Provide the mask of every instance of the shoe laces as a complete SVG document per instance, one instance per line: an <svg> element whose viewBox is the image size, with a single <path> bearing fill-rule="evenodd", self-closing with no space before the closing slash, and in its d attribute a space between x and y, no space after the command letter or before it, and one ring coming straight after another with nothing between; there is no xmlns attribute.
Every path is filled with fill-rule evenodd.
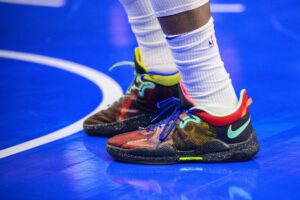
<svg viewBox="0 0 300 200"><path fill-rule="evenodd" d="M118 62L112 65L109 69L109 71L113 71L115 69L119 67L128 66L133 67L131 68L135 68L135 63L131 61L122 61ZM146 72L142 74L140 74L141 81L142 79L144 82L144 79L145 81L144 76L148 75L152 75L152 73ZM135 74L136 76L136 71Z"/></svg>
<svg viewBox="0 0 300 200"><path fill-rule="evenodd" d="M118 62L112 65L109 69L109 71L111 71L115 69L116 68L124 66L129 66L133 68L135 67L135 63L131 61L122 61Z"/></svg>
<svg viewBox="0 0 300 200"><path fill-rule="evenodd" d="M112 65L109 69L109 71L113 71L115 69L120 67L129 66L133 68L135 68L135 63L131 61L121 61L119 62L118 62ZM128 95L131 91L131 90L135 88L134 81L133 81L132 85L131 83L126 92ZM136 79L137 74L135 73L137 72L134 72L134 76L135 78L133 79Z"/></svg>
<svg viewBox="0 0 300 200"><path fill-rule="evenodd" d="M118 62L113 65L109 68L109 71L113 71L115 69L120 67L129 66L133 68L135 68L135 63L131 61L121 61L119 62ZM149 84L149 82L145 82L144 76L150 74L146 72L147 73L139 74L135 72L137 71L134 71L134 76L135 78L133 79L138 81L136 82L141 82L143 84ZM133 81L133 82L128 88L126 92L128 95L131 91L132 90L137 88L134 83L136 81Z"/></svg>
<svg viewBox="0 0 300 200"><path fill-rule="evenodd" d="M170 134L175 127L177 120L178 120L183 123L186 118L184 119L180 117L180 114L184 113L186 113L184 114L190 118L195 119L193 115L192 109L182 109L181 103L180 99L173 97L167 99L157 103L157 108L159 109L158 114L154 119L152 119L151 123L155 122L159 118L164 116L164 114L171 112L171 113L166 119L159 122L150 127L149 129L153 131L155 129L159 127L161 128L163 124L164 125L165 125L159 136L159 140L162 142L166 139L167 139Z"/></svg>

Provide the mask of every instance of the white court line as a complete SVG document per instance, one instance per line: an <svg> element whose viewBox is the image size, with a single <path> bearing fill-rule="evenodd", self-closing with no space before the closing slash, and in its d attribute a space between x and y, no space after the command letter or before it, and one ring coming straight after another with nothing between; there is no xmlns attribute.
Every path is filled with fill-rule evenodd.
<svg viewBox="0 0 300 200"><path fill-rule="evenodd" d="M36 6L53 7L62 7L64 6L66 1L64 0L0 0L0 3L9 3L16 4L27 5Z"/></svg>
<svg viewBox="0 0 300 200"><path fill-rule="evenodd" d="M246 7L242 4L237 3L231 4L223 3L225 4L219 3L212 3L211 6L211 11L215 13L240 13L245 11L246 9Z"/></svg>
<svg viewBox="0 0 300 200"><path fill-rule="evenodd" d="M109 104L114 101L122 95L122 90L118 83L116 82L108 76L96 70L83 65L68 61L51 57L34 54L18 52L14 51L0 50L0 57L5 58L35 63L50 67L56 68L70 72L80 76L94 83L102 92L102 102L90 113L86 116L70 125L64 128L60 129L56 131L29 141L7 148L0 151L0 158L4 158L8 156L12 155L31 149L74 134L82 130L82 125L85 118L94 113L104 108Z"/></svg>

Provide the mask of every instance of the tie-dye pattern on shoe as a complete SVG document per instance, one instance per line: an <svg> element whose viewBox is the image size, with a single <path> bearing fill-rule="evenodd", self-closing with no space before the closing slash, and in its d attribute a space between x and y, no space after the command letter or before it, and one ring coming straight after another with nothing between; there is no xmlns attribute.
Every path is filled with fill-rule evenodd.
<svg viewBox="0 0 300 200"><path fill-rule="evenodd" d="M249 121L250 117L249 113L244 111L249 106L248 102L248 98L245 92L242 92L240 101L235 112L223 117L224 121L222 125L214 125L209 121L203 120L202 116L206 116L209 114L204 115L202 110L196 107L192 107L187 110L180 106L183 104L176 98L172 98L165 100L158 104L161 113L169 113L167 117L159 123L148 126L147 128L127 133L113 137L107 142L107 149L111 156L120 161L132 163L155 164L166 164L188 162L224 162L243 161L251 159L259 150L259 146L254 129ZM236 130L246 124L245 129L235 138L230 138L226 135L229 129ZM237 120L231 121L232 116L240 116ZM214 119L214 115L207 118Z"/></svg>

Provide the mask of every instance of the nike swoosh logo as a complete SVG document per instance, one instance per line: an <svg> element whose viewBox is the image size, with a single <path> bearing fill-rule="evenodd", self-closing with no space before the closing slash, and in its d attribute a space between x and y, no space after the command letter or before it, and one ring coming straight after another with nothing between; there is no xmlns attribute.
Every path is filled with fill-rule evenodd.
<svg viewBox="0 0 300 200"><path fill-rule="evenodd" d="M250 117L245 123L236 130L233 131L232 128L231 124L228 129L227 134L228 138L233 139L239 136L246 128L249 124L250 122Z"/></svg>

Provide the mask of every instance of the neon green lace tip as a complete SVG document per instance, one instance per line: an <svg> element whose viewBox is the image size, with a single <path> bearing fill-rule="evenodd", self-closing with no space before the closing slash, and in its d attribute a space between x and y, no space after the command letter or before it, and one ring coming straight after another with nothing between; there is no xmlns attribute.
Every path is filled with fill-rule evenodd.
<svg viewBox="0 0 300 200"><path fill-rule="evenodd" d="M179 157L179 160L182 161L199 161L203 160L203 157Z"/></svg>

